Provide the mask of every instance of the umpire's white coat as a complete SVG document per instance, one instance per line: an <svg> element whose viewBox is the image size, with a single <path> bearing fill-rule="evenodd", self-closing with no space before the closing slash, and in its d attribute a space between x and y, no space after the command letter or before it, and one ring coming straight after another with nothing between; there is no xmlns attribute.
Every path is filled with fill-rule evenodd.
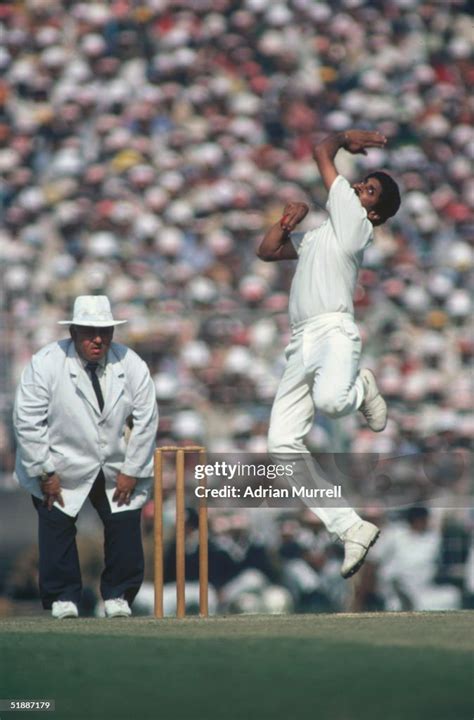
<svg viewBox="0 0 474 720"><path fill-rule="evenodd" d="M113 342L108 353L106 389L104 400L104 410L100 412L91 381L77 355L71 339L50 343L36 354L23 372L15 398L14 423L18 449L15 473L20 484L37 497L42 498L38 478L44 472L56 471L61 479L64 508L55 503L56 507L72 517L79 512L101 467L106 478L106 492L113 513L140 508L148 498L153 470L153 454L158 421L158 412L154 385L147 367L137 354L125 346ZM139 478L130 504L120 507L112 501L118 471ZM133 418L133 428L127 443L125 436L126 420L130 414Z"/></svg>

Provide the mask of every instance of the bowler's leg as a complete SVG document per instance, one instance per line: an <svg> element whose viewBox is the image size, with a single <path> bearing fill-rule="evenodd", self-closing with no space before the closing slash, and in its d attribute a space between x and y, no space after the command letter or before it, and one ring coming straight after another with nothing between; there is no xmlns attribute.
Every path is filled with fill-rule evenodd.
<svg viewBox="0 0 474 720"><path fill-rule="evenodd" d="M359 410L364 416L370 428L375 432L381 432L385 428L387 420L387 405L380 393L373 373L366 367L359 372L359 365L361 346L358 330L354 322L343 317L338 324L319 345L318 352L319 365L315 370L315 381L313 391L315 406L330 417L338 418Z"/></svg>
<svg viewBox="0 0 474 720"><path fill-rule="evenodd" d="M331 320L316 327L309 325L305 330L305 363L312 380L312 398L315 408L332 417L338 417L355 411L362 400L363 392L361 383L358 378L358 370L361 348L360 337L355 323L349 319L341 316L335 320ZM329 496L322 498L321 504L310 509L322 520L328 531L341 537L346 531L360 521L359 516L342 497L335 502ZM314 459L310 457L307 473L313 478L312 484L324 489L333 488L334 478L331 472L318 466Z"/></svg>
<svg viewBox="0 0 474 720"><path fill-rule="evenodd" d="M294 469L291 484L298 488L333 489L333 483L316 463L305 444L304 440L312 425L314 414L314 405L311 393L314 380L314 372L305 368L300 338L293 341L294 349L289 354L287 365L276 395L271 414L268 442L269 454L281 464L292 463ZM322 520L329 532L340 535L360 519L353 509L347 506L341 498L338 502L341 507L309 507ZM309 506L309 499L305 502Z"/></svg>
<svg viewBox="0 0 474 720"><path fill-rule="evenodd" d="M79 604L82 587L80 567L76 543L76 517L72 517L54 507L49 511L39 499L33 496L32 499L38 515L39 567L39 587L43 608L50 610L54 601L70 601Z"/></svg>
<svg viewBox="0 0 474 720"><path fill-rule="evenodd" d="M104 525L104 554L105 566L101 578L101 595L104 600L123 598L131 605L143 581L144 571L144 559L141 535L141 510L127 510L122 512L112 513L105 491L105 481L102 471L97 478L89 495L90 500L98 513Z"/></svg>
<svg viewBox="0 0 474 720"><path fill-rule="evenodd" d="M334 419L355 412L363 402L364 394L363 384L358 372L361 350L361 343L357 327L352 321L344 319L319 342L316 350L314 383L313 388L313 397L316 408Z"/></svg>
<svg viewBox="0 0 474 720"><path fill-rule="evenodd" d="M319 343L314 359L315 376L313 388L313 395L315 406L333 418L344 416L359 409L364 402L366 393L361 375L358 370L361 350L361 343L358 330L354 322L350 319L343 317L338 321L338 325L327 333L324 339ZM321 518L329 530L337 534L344 544L344 560L341 570L342 577L351 577L361 567L370 548L376 541L379 535L379 529L371 523L362 520L354 510L347 505L340 508L332 508L328 507L321 509L312 508Z"/></svg>
<svg viewBox="0 0 474 720"><path fill-rule="evenodd" d="M311 395L311 383L305 375L302 365L299 366L298 361L290 360L281 379L272 408L269 427L268 440L268 449L270 454L287 453L308 453L307 448L303 440L311 428L314 415L314 407Z"/></svg>

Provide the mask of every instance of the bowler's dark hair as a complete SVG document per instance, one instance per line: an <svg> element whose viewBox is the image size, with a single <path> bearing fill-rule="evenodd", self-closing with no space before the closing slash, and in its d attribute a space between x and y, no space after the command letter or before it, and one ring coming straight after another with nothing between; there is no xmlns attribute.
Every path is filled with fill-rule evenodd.
<svg viewBox="0 0 474 720"><path fill-rule="evenodd" d="M385 172L381 171L376 171L369 174L366 178L367 179L372 177L377 179L381 185L382 191L378 202L374 210L380 214L382 222L395 215L399 208L401 203L399 188L395 180Z"/></svg>

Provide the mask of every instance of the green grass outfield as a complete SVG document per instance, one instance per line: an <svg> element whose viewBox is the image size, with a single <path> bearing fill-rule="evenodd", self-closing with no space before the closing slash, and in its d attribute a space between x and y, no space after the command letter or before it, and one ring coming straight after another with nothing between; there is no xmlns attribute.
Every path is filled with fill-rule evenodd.
<svg viewBox="0 0 474 720"><path fill-rule="evenodd" d="M416 613L339 615L243 616L158 621L151 618L54 620L48 618L8 618L0 620L0 699L55 699L55 713L0 712L0 720L41 717L50 720L287 720L310 718L314 720L472 720L474 716L474 654L473 627L474 613L467 611L448 613Z"/></svg>

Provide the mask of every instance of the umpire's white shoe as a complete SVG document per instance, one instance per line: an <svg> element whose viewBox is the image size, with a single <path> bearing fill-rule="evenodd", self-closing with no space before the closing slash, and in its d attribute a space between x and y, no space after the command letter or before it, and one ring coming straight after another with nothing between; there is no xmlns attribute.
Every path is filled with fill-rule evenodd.
<svg viewBox="0 0 474 720"><path fill-rule="evenodd" d="M374 374L369 369L365 368L360 370L360 376L362 380L364 389L364 399L359 409L366 419L369 426L374 432L381 432L386 427L387 419L387 404L381 395L377 386Z"/></svg>
<svg viewBox="0 0 474 720"><path fill-rule="evenodd" d="M119 598L114 599L104 600L104 605L105 613L108 618L121 617L127 617L131 616L132 612L130 607L128 603L125 599Z"/></svg>
<svg viewBox="0 0 474 720"><path fill-rule="evenodd" d="M380 534L379 528L370 522L364 521L358 521L340 536L344 544L344 560L341 569L341 574L343 578L348 578L355 574L361 567L371 546L375 544Z"/></svg>
<svg viewBox="0 0 474 720"><path fill-rule="evenodd" d="M52 605L52 616L57 619L76 618L78 617L78 610L77 606L74 602L70 601L55 601Z"/></svg>

